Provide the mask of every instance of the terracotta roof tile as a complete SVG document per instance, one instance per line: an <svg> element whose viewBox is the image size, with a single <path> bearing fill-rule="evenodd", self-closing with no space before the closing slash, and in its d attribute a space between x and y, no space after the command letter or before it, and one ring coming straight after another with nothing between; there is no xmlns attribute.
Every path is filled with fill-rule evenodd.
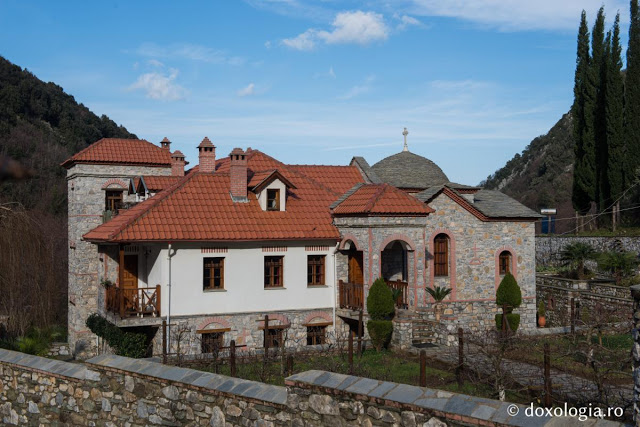
<svg viewBox="0 0 640 427"><path fill-rule="evenodd" d="M356 184L365 182L363 177L355 166L337 166L315 165L289 165L289 169L306 176L323 185L338 194L343 194Z"/></svg>
<svg viewBox="0 0 640 427"><path fill-rule="evenodd" d="M152 192L158 192L163 190L167 188L179 180L182 177L176 176L162 176L146 175L142 177L148 190Z"/></svg>
<svg viewBox="0 0 640 427"><path fill-rule="evenodd" d="M228 172L228 161L219 163L216 173L206 174L192 172L177 181L164 191L120 214L110 221L85 234L84 239L92 241L170 241L181 240L204 241L229 240L256 240L339 239L339 232L333 225L328 207L336 198L335 194L304 175L288 170L286 165L254 149L248 156L248 166L250 170L268 171L279 170L295 181L296 188L290 188L291 196L287 198L286 211L265 211L261 209L255 194L249 193L249 203L234 203L229 195L230 179Z"/></svg>
<svg viewBox="0 0 640 427"><path fill-rule="evenodd" d="M374 215L425 215L435 211L427 205L401 190L387 184L366 184L359 186L343 200L338 203L333 205L332 211L334 215L359 215L363 214Z"/></svg>
<svg viewBox="0 0 640 427"><path fill-rule="evenodd" d="M63 167L69 168L77 163L112 164L141 165L169 167L171 164L170 152L145 140L127 139L107 138L103 138L84 149L62 163Z"/></svg>

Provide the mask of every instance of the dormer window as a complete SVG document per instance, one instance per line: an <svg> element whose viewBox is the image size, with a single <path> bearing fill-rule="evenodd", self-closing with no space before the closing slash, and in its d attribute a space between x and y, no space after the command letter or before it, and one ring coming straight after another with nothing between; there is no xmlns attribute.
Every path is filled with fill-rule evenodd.
<svg viewBox="0 0 640 427"><path fill-rule="evenodd" d="M272 211L279 211L280 209L280 189L267 189L267 210Z"/></svg>

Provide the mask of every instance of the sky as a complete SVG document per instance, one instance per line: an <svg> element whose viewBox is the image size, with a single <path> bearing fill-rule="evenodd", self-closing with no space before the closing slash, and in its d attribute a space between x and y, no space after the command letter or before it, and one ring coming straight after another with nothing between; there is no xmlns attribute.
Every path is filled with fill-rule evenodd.
<svg viewBox="0 0 640 427"><path fill-rule="evenodd" d="M206 135L215 143L220 158L236 147L258 149L288 164L348 164L353 156L363 156L372 164L403 149L403 128L407 127L409 150L436 162L453 182L477 184L527 146L532 139L547 132L571 107L577 31L582 9L586 10L590 27L600 6L605 5L608 28L620 10L624 45L628 28L628 2L591 0L401 0L343 1L333 0L161 1L53 1L1 0L0 5L0 55L35 74L40 79L56 83L99 116L105 114L141 138L157 143L166 135L172 142L172 148L181 150L192 165L197 164L197 146Z"/></svg>

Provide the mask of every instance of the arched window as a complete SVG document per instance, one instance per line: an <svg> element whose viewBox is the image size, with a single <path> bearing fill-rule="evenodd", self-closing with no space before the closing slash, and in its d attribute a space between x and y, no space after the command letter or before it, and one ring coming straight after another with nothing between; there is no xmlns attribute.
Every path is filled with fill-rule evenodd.
<svg viewBox="0 0 640 427"><path fill-rule="evenodd" d="M449 276L449 237L445 234L438 234L434 239L434 276Z"/></svg>
<svg viewBox="0 0 640 427"><path fill-rule="evenodd" d="M502 275L512 272L512 254L508 251L504 251L500 253L499 258L499 274Z"/></svg>

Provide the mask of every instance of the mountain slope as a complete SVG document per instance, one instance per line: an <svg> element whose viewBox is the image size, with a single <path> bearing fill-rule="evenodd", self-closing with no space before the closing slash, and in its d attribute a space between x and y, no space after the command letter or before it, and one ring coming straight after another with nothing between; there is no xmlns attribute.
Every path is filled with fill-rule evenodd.
<svg viewBox="0 0 640 427"><path fill-rule="evenodd" d="M489 176L483 184L486 188L497 189L516 199L530 208L537 211L542 208L556 208L558 212L557 218L572 217L574 213L571 202L572 184L572 172L574 157L574 145L571 114L567 113L553 126L547 134L537 137L525 148L521 154L516 154L505 166ZM572 221L557 222L557 231L562 232L565 224L569 227Z"/></svg>
<svg viewBox="0 0 640 427"><path fill-rule="evenodd" d="M28 209L34 209L59 215L66 215L66 195L65 172L60 163L74 153L103 137L135 138L135 136L105 116L98 117L82 104L78 104L72 96L65 93L61 87L53 83L45 83L28 71L0 57L0 155L10 156L36 172L34 178L26 181L0 184L0 202L12 201L21 203Z"/></svg>

